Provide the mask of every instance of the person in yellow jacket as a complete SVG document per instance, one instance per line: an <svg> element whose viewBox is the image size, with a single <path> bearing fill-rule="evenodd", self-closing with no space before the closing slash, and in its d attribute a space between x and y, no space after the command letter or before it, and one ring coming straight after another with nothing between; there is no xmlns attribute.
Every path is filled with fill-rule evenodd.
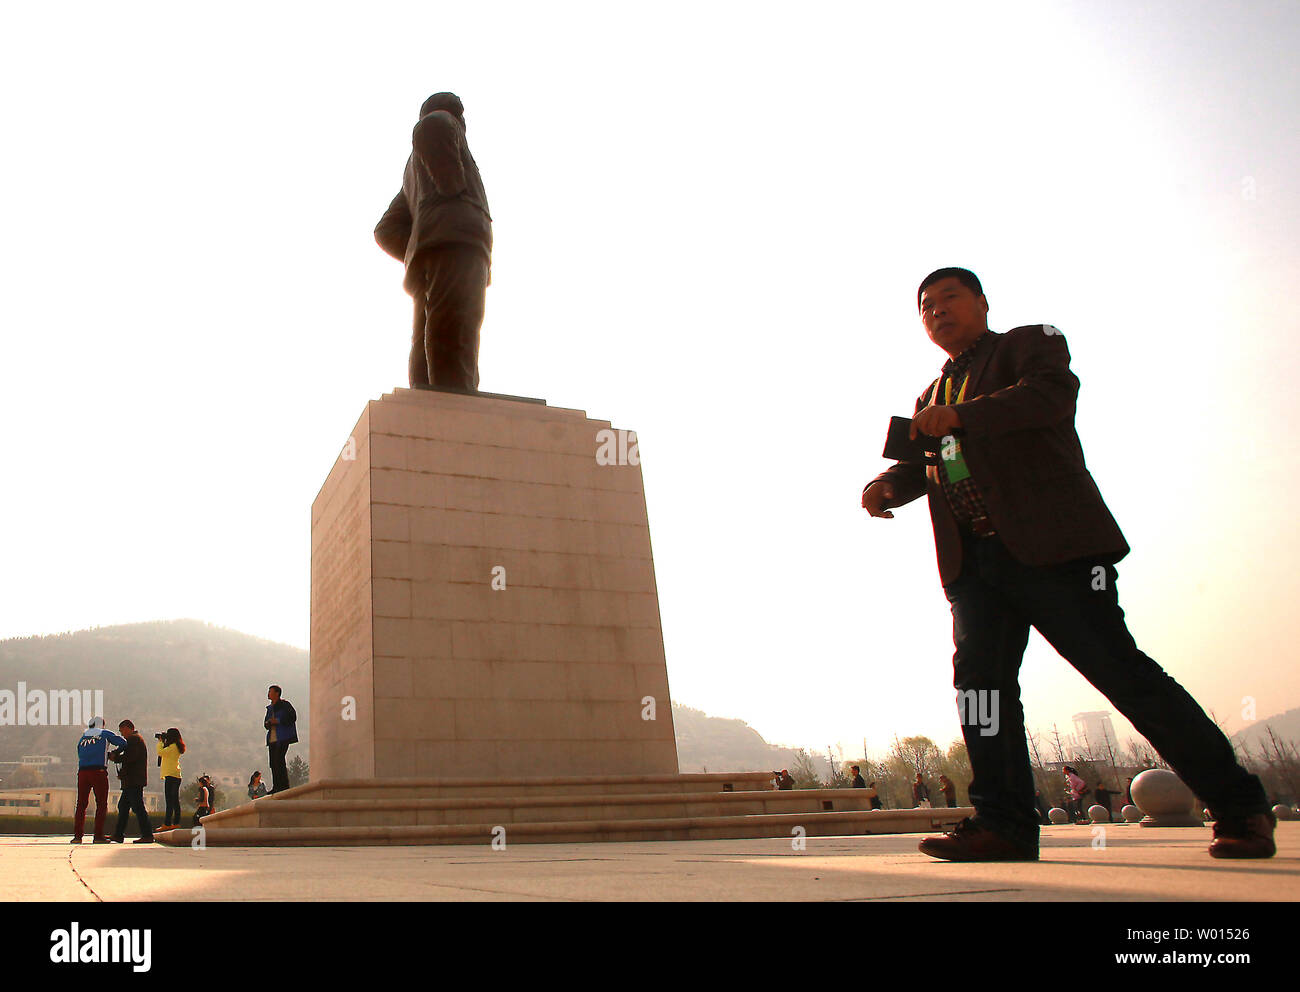
<svg viewBox="0 0 1300 992"><path fill-rule="evenodd" d="M159 829L168 830L179 826L181 817L180 808L180 789L182 778L180 763L180 756L187 750L179 729L173 727L161 734L156 734L158 761L161 777L163 778L166 803L164 825Z"/></svg>

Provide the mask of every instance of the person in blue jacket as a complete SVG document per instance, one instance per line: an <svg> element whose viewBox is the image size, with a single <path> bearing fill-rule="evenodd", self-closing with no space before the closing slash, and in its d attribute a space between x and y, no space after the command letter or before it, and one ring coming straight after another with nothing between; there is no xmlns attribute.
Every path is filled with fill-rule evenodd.
<svg viewBox="0 0 1300 992"><path fill-rule="evenodd" d="M296 712L289 702L281 698L282 688L274 684L268 688L268 704L264 724L267 731L267 744L272 775L272 795L290 788L286 760L287 750L290 745L297 742L296 727Z"/></svg>
<svg viewBox="0 0 1300 992"><path fill-rule="evenodd" d="M95 814L93 834L93 843L109 843L103 832L107 808L107 800L109 785L106 754L109 746L124 748L128 745L125 739L105 729L103 717L96 716L89 721L88 729L79 738L77 746L78 763L77 792L78 797L75 813L73 845L82 843L89 796L93 790L95 801Z"/></svg>

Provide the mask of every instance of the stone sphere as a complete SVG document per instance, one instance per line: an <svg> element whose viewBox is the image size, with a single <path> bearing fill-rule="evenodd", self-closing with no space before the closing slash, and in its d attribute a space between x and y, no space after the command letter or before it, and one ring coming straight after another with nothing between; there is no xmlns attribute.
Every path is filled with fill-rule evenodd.
<svg viewBox="0 0 1300 992"><path fill-rule="evenodd" d="M1271 809L1278 820L1293 820L1300 819L1300 816L1295 809L1284 804L1277 804Z"/></svg>
<svg viewBox="0 0 1300 992"><path fill-rule="evenodd" d="M1069 813L1058 807L1049 810L1048 815L1049 820L1054 824L1065 824L1070 822L1070 817Z"/></svg>
<svg viewBox="0 0 1300 992"><path fill-rule="evenodd" d="M1142 817L1141 811L1135 806L1130 803L1124 806L1121 811L1121 814L1127 822L1134 823L1138 822Z"/></svg>
<svg viewBox="0 0 1300 992"><path fill-rule="evenodd" d="M1087 812L1092 823L1105 823L1110 822L1111 817L1109 811L1103 806L1099 804L1093 804Z"/></svg>
<svg viewBox="0 0 1300 992"><path fill-rule="evenodd" d="M1147 769L1133 779L1130 790L1133 801L1145 815L1141 822L1141 826L1202 826L1202 819L1192 811L1196 808L1195 797L1189 788L1171 771L1164 769Z"/></svg>

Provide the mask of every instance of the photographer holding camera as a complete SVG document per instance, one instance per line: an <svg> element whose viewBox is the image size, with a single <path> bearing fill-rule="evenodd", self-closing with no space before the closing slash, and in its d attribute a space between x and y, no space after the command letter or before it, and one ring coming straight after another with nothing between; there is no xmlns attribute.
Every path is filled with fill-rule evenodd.
<svg viewBox="0 0 1300 992"><path fill-rule="evenodd" d="M179 826L181 817L180 804L180 790L182 779L180 764L180 755L184 754L186 747L179 730L173 727L163 733L155 734L160 773L163 778L165 797L165 814L164 825L159 829L170 830Z"/></svg>

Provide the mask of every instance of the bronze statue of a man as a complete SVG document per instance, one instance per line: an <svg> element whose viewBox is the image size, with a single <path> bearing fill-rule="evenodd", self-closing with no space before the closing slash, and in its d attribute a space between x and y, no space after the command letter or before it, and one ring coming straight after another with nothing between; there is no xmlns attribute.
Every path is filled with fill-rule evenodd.
<svg viewBox="0 0 1300 992"><path fill-rule="evenodd" d="M490 281L491 219L483 183L466 140L463 102L453 93L442 92L429 97L424 103L412 135L412 151L405 168L402 186L375 228L375 240L384 251L406 264L404 286L414 299L414 325L409 367L410 387L426 385L465 391L477 391L479 333L484 314L486 288Z"/></svg>

